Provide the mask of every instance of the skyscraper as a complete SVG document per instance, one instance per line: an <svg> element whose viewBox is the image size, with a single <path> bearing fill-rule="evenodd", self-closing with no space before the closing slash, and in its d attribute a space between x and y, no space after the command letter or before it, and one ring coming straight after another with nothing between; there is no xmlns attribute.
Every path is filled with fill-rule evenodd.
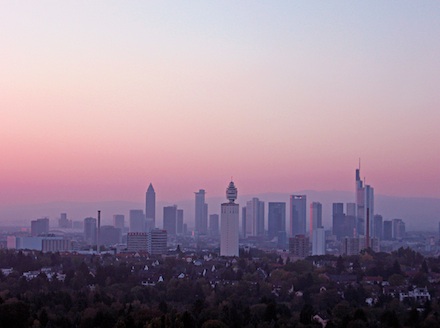
<svg viewBox="0 0 440 328"><path fill-rule="evenodd" d="M306 195L291 195L290 198L290 236L295 237L293 236L300 235L306 235Z"/></svg>
<svg viewBox="0 0 440 328"><path fill-rule="evenodd" d="M393 239L400 240L405 237L405 224L403 220L401 219L393 219L392 222L392 233Z"/></svg>
<svg viewBox="0 0 440 328"><path fill-rule="evenodd" d="M383 240L392 240L393 236L393 222L390 220L384 220L383 223Z"/></svg>
<svg viewBox="0 0 440 328"><path fill-rule="evenodd" d="M264 236L264 202L259 200L258 198L254 198L246 203L246 236Z"/></svg>
<svg viewBox="0 0 440 328"><path fill-rule="evenodd" d="M106 246L116 244L121 242L121 229L109 225L105 225L100 227L100 244Z"/></svg>
<svg viewBox="0 0 440 328"><path fill-rule="evenodd" d="M367 214L367 208L369 211L369 217L372 218L374 217L374 189L369 185L364 185L364 183L360 177L360 165L356 172L355 190L356 200L356 209L357 227L357 231L358 235L364 235L366 231L365 227ZM370 232L372 225L370 219Z"/></svg>
<svg viewBox="0 0 440 328"><path fill-rule="evenodd" d="M220 253L221 256L239 256L239 243L238 245L239 237L239 204L234 203L237 196L237 189L232 180L226 190L226 197L229 202L221 204L221 230Z"/></svg>
<svg viewBox="0 0 440 328"><path fill-rule="evenodd" d="M184 232L184 227L183 229L184 223L184 213L183 209L177 209L177 222L176 233L180 235L182 235Z"/></svg>
<svg viewBox="0 0 440 328"><path fill-rule="evenodd" d="M114 215L113 216L113 226L116 228L120 229L123 234L125 227L125 216L121 214L116 214Z"/></svg>
<svg viewBox="0 0 440 328"><path fill-rule="evenodd" d="M34 236L43 235L47 235L49 231L49 219L47 218L39 218L41 219L33 220L31 222L31 235Z"/></svg>
<svg viewBox="0 0 440 328"><path fill-rule="evenodd" d="M269 239L276 237L278 237L280 232L286 232L286 202L269 202L268 209L268 235Z"/></svg>
<svg viewBox="0 0 440 328"><path fill-rule="evenodd" d="M213 214L209 215L209 231L211 236L218 236L219 234L219 215L217 214Z"/></svg>
<svg viewBox="0 0 440 328"><path fill-rule="evenodd" d="M357 236L357 226L356 221L357 223L356 216L356 203L347 203L346 206L346 220L345 235L350 237Z"/></svg>
<svg viewBox="0 0 440 328"><path fill-rule="evenodd" d="M241 228L242 233L242 237L245 238L247 237L246 230L247 232L246 227L246 206L243 206L242 209L242 230Z"/></svg>
<svg viewBox="0 0 440 328"><path fill-rule="evenodd" d="M310 216L309 229L310 239L313 239L313 231L317 229L322 227L322 204L318 202L312 202L310 205Z"/></svg>
<svg viewBox="0 0 440 328"><path fill-rule="evenodd" d="M154 189L151 183L150 183L146 193L146 206L145 211L146 223L146 227L147 231L148 231L155 228L156 200L156 194Z"/></svg>
<svg viewBox="0 0 440 328"><path fill-rule="evenodd" d="M333 203L332 208L332 217L333 235L334 235L339 239L341 239L346 236L346 231L345 224L346 218L344 212L344 204L342 203Z"/></svg>
<svg viewBox="0 0 440 328"><path fill-rule="evenodd" d="M88 245L94 245L96 244L97 232L97 221L95 218L89 217L84 219L84 239Z"/></svg>
<svg viewBox="0 0 440 328"><path fill-rule="evenodd" d="M373 232L372 236L380 240L382 239L383 227L383 218L382 216L377 214L378 215L374 215L373 222Z"/></svg>
<svg viewBox="0 0 440 328"><path fill-rule="evenodd" d="M130 232L145 232L145 217L142 209L134 209L129 211L129 223L130 227L129 228Z"/></svg>
<svg viewBox="0 0 440 328"><path fill-rule="evenodd" d="M208 212L208 207L206 203L205 202L205 190L201 189L197 192L195 192L195 229L198 234L206 235L207 234Z"/></svg>
<svg viewBox="0 0 440 328"><path fill-rule="evenodd" d="M72 228L72 221L67 219L67 213L61 213L60 217L58 221L58 227L61 228Z"/></svg>
<svg viewBox="0 0 440 328"><path fill-rule="evenodd" d="M167 206L163 208L163 229L167 231L167 236L172 236L176 235L177 229L177 205L172 205L174 206Z"/></svg>

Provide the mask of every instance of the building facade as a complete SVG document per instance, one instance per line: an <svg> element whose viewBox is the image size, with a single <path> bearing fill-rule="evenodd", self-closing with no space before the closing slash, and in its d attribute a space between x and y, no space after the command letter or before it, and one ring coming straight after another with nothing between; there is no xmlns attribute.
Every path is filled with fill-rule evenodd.
<svg viewBox="0 0 440 328"><path fill-rule="evenodd" d="M97 221L95 218L89 217L84 219L84 238L85 242L89 245L96 245L97 239Z"/></svg>
<svg viewBox="0 0 440 328"><path fill-rule="evenodd" d="M163 208L163 229L167 231L168 236L175 236L177 232L177 205L172 205L174 206L167 206Z"/></svg>
<svg viewBox="0 0 440 328"><path fill-rule="evenodd" d="M155 228L148 233L147 247L149 254L154 255L161 255L166 254L167 250L167 231L165 230Z"/></svg>
<svg viewBox="0 0 440 328"><path fill-rule="evenodd" d="M237 196L237 189L232 181L231 181L226 191L226 196L229 202L221 204L221 230L220 237L221 235L220 248L220 255L230 257L234 256L239 257L239 204L234 203Z"/></svg>
<svg viewBox="0 0 440 328"><path fill-rule="evenodd" d="M133 209L129 211L129 231L132 232L146 232L145 217L143 210L139 209Z"/></svg>
<svg viewBox="0 0 440 328"><path fill-rule="evenodd" d="M306 235L306 209L307 205L306 195L291 195L290 198L290 236L293 237L297 235Z"/></svg>
<svg viewBox="0 0 440 328"><path fill-rule="evenodd" d="M258 198L254 198L246 203L246 236L264 236L264 202L259 200Z"/></svg>
<svg viewBox="0 0 440 328"><path fill-rule="evenodd" d="M313 231L317 229L322 227L322 204L318 202L312 202L310 205L310 212L309 233L311 240L313 237Z"/></svg>
<svg viewBox="0 0 440 328"><path fill-rule="evenodd" d="M268 239L272 239L280 236L280 232L286 232L286 202L268 202Z"/></svg>
<svg viewBox="0 0 440 328"><path fill-rule="evenodd" d="M208 231L208 206L205 202L205 197L206 193L205 190L201 189L197 192L195 192L195 230L198 234L202 235L206 235Z"/></svg>
<svg viewBox="0 0 440 328"><path fill-rule="evenodd" d="M146 225L146 231L150 231L150 230L155 228L156 212L156 194L154 189L151 183L150 183L146 193L145 211Z"/></svg>
<svg viewBox="0 0 440 328"><path fill-rule="evenodd" d="M33 220L31 222L31 236L47 235L49 231L49 219L47 218L39 218L41 219Z"/></svg>

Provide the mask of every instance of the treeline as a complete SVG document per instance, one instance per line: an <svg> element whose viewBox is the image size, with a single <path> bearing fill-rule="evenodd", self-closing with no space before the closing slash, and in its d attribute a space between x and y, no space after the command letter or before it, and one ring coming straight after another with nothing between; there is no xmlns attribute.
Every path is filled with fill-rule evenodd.
<svg viewBox="0 0 440 328"><path fill-rule="evenodd" d="M426 258L409 249L401 249L396 252L389 254L368 251L358 256L345 257L323 256L297 261L284 260L274 255L260 253L258 259L246 256L233 263L210 261L209 268L215 264L216 274L202 275L193 264L178 258L159 259L159 265L152 269L151 264L148 272L154 271L164 279L150 286L144 286L140 283L146 279L146 260L141 258L117 259L112 256L65 256L35 252L24 253L4 250L0 252L0 268L15 268L8 276L0 273L0 327L204 327L322 327L322 319L328 328L335 327L431 327L440 326L440 308L436 294L437 284L429 278L440 271L439 258ZM401 288L414 285L428 288L432 296L431 302L400 302L398 298L384 293L382 286L376 283L370 285L362 282L366 276L379 276L390 283L390 287ZM23 276L24 272L39 270L43 268L50 268L65 275L64 281L48 277L43 271L30 280ZM354 277L354 281L341 282L345 277ZM375 299L371 306L366 303L367 298ZM185 272L184 278L177 278L180 272ZM331 277L338 277L339 282Z"/></svg>

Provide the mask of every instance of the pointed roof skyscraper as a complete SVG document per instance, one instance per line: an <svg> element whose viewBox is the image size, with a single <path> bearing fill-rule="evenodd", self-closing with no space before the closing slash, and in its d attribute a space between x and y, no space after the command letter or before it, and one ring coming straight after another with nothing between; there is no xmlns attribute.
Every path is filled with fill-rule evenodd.
<svg viewBox="0 0 440 328"><path fill-rule="evenodd" d="M152 185L152 183L150 183L146 193L146 205L145 209L146 219L146 227L147 231L151 231L150 230L155 228L156 198L156 194L154 189Z"/></svg>

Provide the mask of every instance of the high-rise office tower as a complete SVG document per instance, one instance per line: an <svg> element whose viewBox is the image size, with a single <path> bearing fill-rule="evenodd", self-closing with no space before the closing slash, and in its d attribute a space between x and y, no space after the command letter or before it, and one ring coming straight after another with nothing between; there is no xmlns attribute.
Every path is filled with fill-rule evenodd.
<svg viewBox="0 0 440 328"><path fill-rule="evenodd" d="M291 195L290 198L290 235L293 237L297 235L306 235L306 210L307 204L306 195Z"/></svg>
<svg viewBox="0 0 440 328"><path fill-rule="evenodd" d="M121 242L121 229L109 225L105 225L100 227L100 244L106 246L108 246L116 244Z"/></svg>
<svg viewBox="0 0 440 328"><path fill-rule="evenodd" d="M144 232L146 231L145 222L145 216L142 209L134 209L129 211L129 222L130 226L129 228L130 232Z"/></svg>
<svg viewBox="0 0 440 328"><path fill-rule="evenodd" d="M269 202L268 209L268 234L269 240L279 236L281 232L286 232L286 202Z"/></svg>
<svg viewBox="0 0 440 328"><path fill-rule="evenodd" d="M352 237L357 236L357 226L356 221L357 223L356 216L356 203L347 203L346 206L346 218L345 235L349 237Z"/></svg>
<svg viewBox="0 0 440 328"><path fill-rule="evenodd" d="M393 222L390 220L384 220L383 223L383 240L392 240L393 236Z"/></svg>
<svg viewBox="0 0 440 328"><path fill-rule="evenodd" d="M404 221L401 219L393 219L392 222L393 239L400 240L405 237L406 230Z"/></svg>
<svg viewBox="0 0 440 328"><path fill-rule="evenodd" d="M332 208L332 216L333 230L333 234L338 238L336 239L340 239L346 236L345 222L346 220L344 212L344 204L342 203L333 203Z"/></svg>
<svg viewBox="0 0 440 328"><path fill-rule="evenodd" d="M380 215L374 215L373 222L373 232L372 237L380 240L382 239L383 223L383 217Z"/></svg>
<svg viewBox="0 0 440 328"><path fill-rule="evenodd" d="M180 235L182 235L184 232L183 225L184 227L184 213L183 209L177 209L177 222L176 233Z"/></svg>
<svg viewBox="0 0 440 328"><path fill-rule="evenodd" d="M88 245L94 245L96 244L97 236L97 221L95 218L89 217L84 219L84 239Z"/></svg>
<svg viewBox="0 0 440 328"><path fill-rule="evenodd" d="M121 214L116 214L114 215L113 216L113 226L121 230L121 233L123 233L125 228L125 216Z"/></svg>
<svg viewBox="0 0 440 328"><path fill-rule="evenodd" d="M49 231L49 219L47 218L39 218L41 219L33 220L31 222L31 235L34 236L43 235L47 235Z"/></svg>
<svg viewBox="0 0 440 328"><path fill-rule="evenodd" d="M221 230L220 253L221 256L239 256L239 243L238 245L239 237L239 204L236 204L235 201L237 197L237 189L232 180L226 190L226 197L229 203L223 203L221 206Z"/></svg>
<svg viewBox="0 0 440 328"><path fill-rule="evenodd" d="M360 177L360 166L356 171L355 191L356 199L356 209L357 227L357 231L358 235L364 235L366 231L365 227L367 214L367 209L369 210L369 214L370 218L374 217L374 189L369 185L364 185L364 184ZM372 225L370 221L370 231L371 231Z"/></svg>
<svg viewBox="0 0 440 328"><path fill-rule="evenodd" d="M197 192L195 192L195 229L198 234L205 235L207 234L208 216L208 207L206 203L205 202L205 190L201 189Z"/></svg>
<svg viewBox="0 0 440 328"><path fill-rule="evenodd" d="M258 198L254 198L246 203L246 236L264 236L264 202L259 200Z"/></svg>
<svg viewBox="0 0 440 328"><path fill-rule="evenodd" d="M211 236L218 236L219 234L219 215L217 214L213 214L209 215L209 231Z"/></svg>
<svg viewBox="0 0 440 328"><path fill-rule="evenodd" d="M146 206L145 210L146 224L146 230L148 231L155 228L156 208L156 194L154 189L151 183L150 183L146 193Z"/></svg>
<svg viewBox="0 0 440 328"><path fill-rule="evenodd" d="M58 219L58 224L59 228L72 228L72 221L67 219L67 213L61 213L59 220Z"/></svg>
<svg viewBox="0 0 440 328"><path fill-rule="evenodd" d="M318 202L312 202L310 205L310 216L309 229L310 239L314 238L313 237L313 231L318 228L322 228L322 204Z"/></svg>
<svg viewBox="0 0 440 328"><path fill-rule="evenodd" d="M245 238L247 237L246 230L246 206L245 206L243 207L242 208L242 237Z"/></svg>
<svg viewBox="0 0 440 328"><path fill-rule="evenodd" d="M167 235L170 236L175 236L177 231L177 205L173 205L175 206L167 206L163 208L163 229L167 231Z"/></svg>

